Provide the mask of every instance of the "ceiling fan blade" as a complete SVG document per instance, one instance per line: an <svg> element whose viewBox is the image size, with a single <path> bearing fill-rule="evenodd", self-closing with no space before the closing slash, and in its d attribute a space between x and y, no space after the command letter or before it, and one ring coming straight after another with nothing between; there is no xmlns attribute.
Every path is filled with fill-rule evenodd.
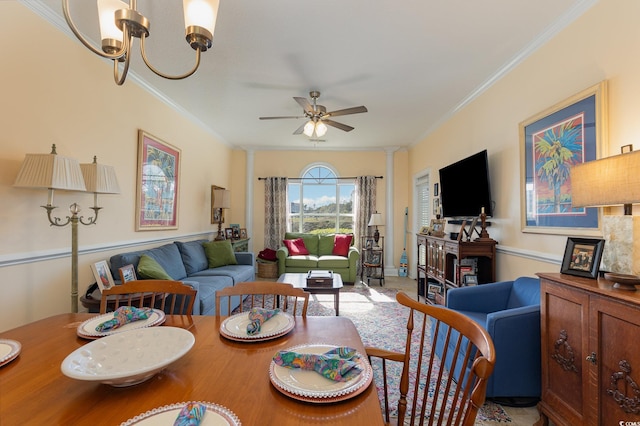
<svg viewBox="0 0 640 426"><path fill-rule="evenodd" d="M324 119L321 121L323 122L327 125L337 128L346 132L348 132L355 129L354 128L354 127L349 126L332 120Z"/></svg>
<svg viewBox="0 0 640 426"><path fill-rule="evenodd" d="M307 123L306 122L297 128L293 133L293 135L298 135L303 133L304 128Z"/></svg>
<svg viewBox="0 0 640 426"><path fill-rule="evenodd" d="M312 115L314 114L314 110L312 106L309 101L305 98L301 97L294 97L294 98L305 111L306 112Z"/></svg>
<svg viewBox="0 0 640 426"><path fill-rule="evenodd" d="M275 116L273 117L259 117L260 120L283 119L292 119L305 118L302 116Z"/></svg>
<svg viewBox="0 0 640 426"><path fill-rule="evenodd" d="M329 112L324 115L327 116L334 117L337 116L353 114L369 112L365 106L359 106L357 107L347 108L345 109Z"/></svg>

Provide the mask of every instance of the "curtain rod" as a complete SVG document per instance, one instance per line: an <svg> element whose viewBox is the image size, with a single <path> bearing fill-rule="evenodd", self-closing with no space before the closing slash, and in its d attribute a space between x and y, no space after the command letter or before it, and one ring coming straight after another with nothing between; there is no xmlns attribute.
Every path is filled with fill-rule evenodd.
<svg viewBox="0 0 640 426"><path fill-rule="evenodd" d="M319 178L315 177L301 178L297 178L289 177L286 179L295 180L312 180L325 179L348 180L352 180L358 178L357 176L353 177L335 177ZM383 179L383 176L373 176L374 178L379 179ZM266 180L267 178L262 177L258 177L258 180Z"/></svg>

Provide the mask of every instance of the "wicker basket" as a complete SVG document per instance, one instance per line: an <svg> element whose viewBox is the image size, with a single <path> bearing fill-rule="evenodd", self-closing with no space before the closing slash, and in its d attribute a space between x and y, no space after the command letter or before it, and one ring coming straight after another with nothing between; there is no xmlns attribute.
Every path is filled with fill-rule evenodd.
<svg viewBox="0 0 640 426"><path fill-rule="evenodd" d="M258 277L263 278L278 278L277 267L277 263L266 263L258 262Z"/></svg>

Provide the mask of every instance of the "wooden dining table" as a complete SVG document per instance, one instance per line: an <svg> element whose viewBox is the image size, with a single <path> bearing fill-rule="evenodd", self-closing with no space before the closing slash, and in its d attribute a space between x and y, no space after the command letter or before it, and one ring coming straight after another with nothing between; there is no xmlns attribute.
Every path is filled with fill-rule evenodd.
<svg viewBox="0 0 640 426"><path fill-rule="evenodd" d="M186 328L195 336L195 344L188 353L145 382L132 386L119 388L104 384L77 380L65 376L61 371L61 364L67 355L90 341L77 336L77 326L95 315L83 313L57 315L0 333L0 339L14 339L22 344L21 353L17 358L0 368L0 425L30 424L47 425L117 425L155 408L188 401L202 401L218 404L234 412L244 425L313 425L317 424L374 426L383 424L379 400L373 382L364 392L342 401L331 403L304 402L282 394L269 380L269 368L273 355L278 351L302 344L321 343L350 346L364 354L363 344L353 323L346 317L296 317L294 329L284 336L271 340L252 342L240 342L229 340L220 334L220 326L224 318L211 316L167 316L164 325Z"/></svg>

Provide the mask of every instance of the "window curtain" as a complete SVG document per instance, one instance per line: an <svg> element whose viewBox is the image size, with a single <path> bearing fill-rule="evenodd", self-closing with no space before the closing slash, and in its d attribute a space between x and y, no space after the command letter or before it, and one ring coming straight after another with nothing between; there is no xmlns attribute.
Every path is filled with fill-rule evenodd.
<svg viewBox="0 0 640 426"><path fill-rule="evenodd" d="M288 211L287 193L288 179L285 177L269 177L265 179L265 224L264 247L276 250L281 246L284 235L287 230L287 215Z"/></svg>
<svg viewBox="0 0 640 426"><path fill-rule="evenodd" d="M372 176L361 176L356 178L355 191L355 201L356 203L354 211L356 216L354 230L356 241L356 246L362 252L361 241L361 237L369 235L368 224L372 213L376 212L376 177ZM358 269L358 274L361 272Z"/></svg>

